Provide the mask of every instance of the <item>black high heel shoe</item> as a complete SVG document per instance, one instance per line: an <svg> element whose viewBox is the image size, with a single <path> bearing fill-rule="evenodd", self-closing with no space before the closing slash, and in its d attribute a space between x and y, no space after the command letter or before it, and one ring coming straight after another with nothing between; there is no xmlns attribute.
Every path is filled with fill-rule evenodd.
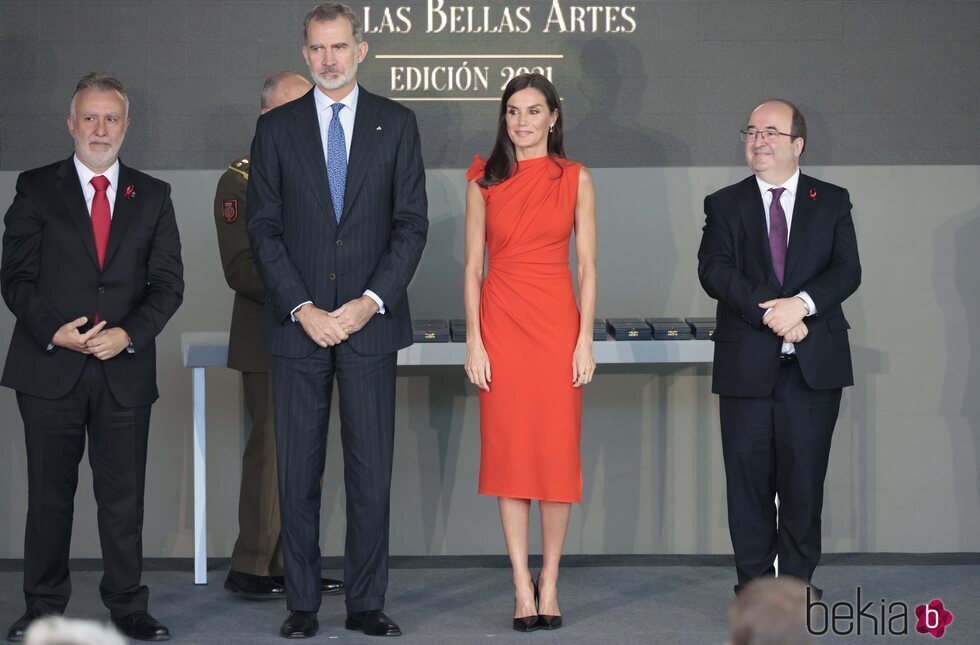
<svg viewBox="0 0 980 645"><path fill-rule="evenodd" d="M513 630L520 632L530 632L535 631L541 628L540 618L536 613L535 615L522 617L513 619ZM536 582L533 582L534 588L534 598L535 608L537 605L537 599L538 595ZM517 600L515 596L515 613L517 609Z"/></svg>
<svg viewBox="0 0 980 645"><path fill-rule="evenodd" d="M555 630L561 628L562 624L562 615L546 615L538 614L538 628L548 630ZM535 599L536 605L537 605L539 594L538 580L534 581Z"/></svg>

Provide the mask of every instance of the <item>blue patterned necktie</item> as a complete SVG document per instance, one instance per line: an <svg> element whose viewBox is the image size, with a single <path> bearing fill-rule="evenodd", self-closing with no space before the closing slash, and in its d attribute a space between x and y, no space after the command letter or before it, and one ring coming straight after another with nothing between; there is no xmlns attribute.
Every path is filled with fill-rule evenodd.
<svg viewBox="0 0 980 645"><path fill-rule="evenodd" d="M339 223L343 211L347 165L347 155L345 138L343 129L339 119L339 112L345 105L341 103L334 103L331 107L333 111L333 115L329 123L327 137L327 172L330 191L337 223Z"/></svg>

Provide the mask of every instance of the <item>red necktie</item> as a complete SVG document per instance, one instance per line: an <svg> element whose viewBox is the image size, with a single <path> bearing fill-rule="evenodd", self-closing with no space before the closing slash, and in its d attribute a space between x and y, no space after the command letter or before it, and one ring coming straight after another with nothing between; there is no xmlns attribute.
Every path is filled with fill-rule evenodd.
<svg viewBox="0 0 980 645"><path fill-rule="evenodd" d="M100 175L92 178L91 183L95 188L96 192L91 206L91 220L97 253L98 263L101 271L104 264L108 242L111 222L110 206L107 195L107 189L110 182L106 177Z"/></svg>
<svg viewBox="0 0 980 645"><path fill-rule="evenodd" d="M96 192L91 206L91 220L100 271L104 265L111 224L111 216L109 203L107 195L107 189L110 183L106 177L100 175L92 178L91 183L95 188ZM98 324L102 318L96 313L94 324Z"/></svg>

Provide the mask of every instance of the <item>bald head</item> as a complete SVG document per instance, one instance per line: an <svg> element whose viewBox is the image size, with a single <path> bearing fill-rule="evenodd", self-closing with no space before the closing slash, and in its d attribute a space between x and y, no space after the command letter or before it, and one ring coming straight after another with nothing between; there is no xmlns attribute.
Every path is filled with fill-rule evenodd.
<svg viewBox="0 0 980 645"><path fill-rule="evenodd" d="M264 83L261 94L261 112L264 113L288 102L300 98L313 86L306 78L297 73L289 71L283 71L269 77Z"/></svg>

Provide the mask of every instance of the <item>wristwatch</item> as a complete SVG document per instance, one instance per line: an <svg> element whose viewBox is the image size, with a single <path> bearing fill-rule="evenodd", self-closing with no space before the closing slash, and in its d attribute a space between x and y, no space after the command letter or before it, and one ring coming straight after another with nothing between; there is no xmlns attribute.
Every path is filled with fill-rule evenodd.
<svg viewBox="0 0 980 645"><path fill-rule="evenodd" d="M801 301L804 305L805 313L804 317L809 316L811 312L810 306L804 298L800 296L797 296Z"/></svg>

